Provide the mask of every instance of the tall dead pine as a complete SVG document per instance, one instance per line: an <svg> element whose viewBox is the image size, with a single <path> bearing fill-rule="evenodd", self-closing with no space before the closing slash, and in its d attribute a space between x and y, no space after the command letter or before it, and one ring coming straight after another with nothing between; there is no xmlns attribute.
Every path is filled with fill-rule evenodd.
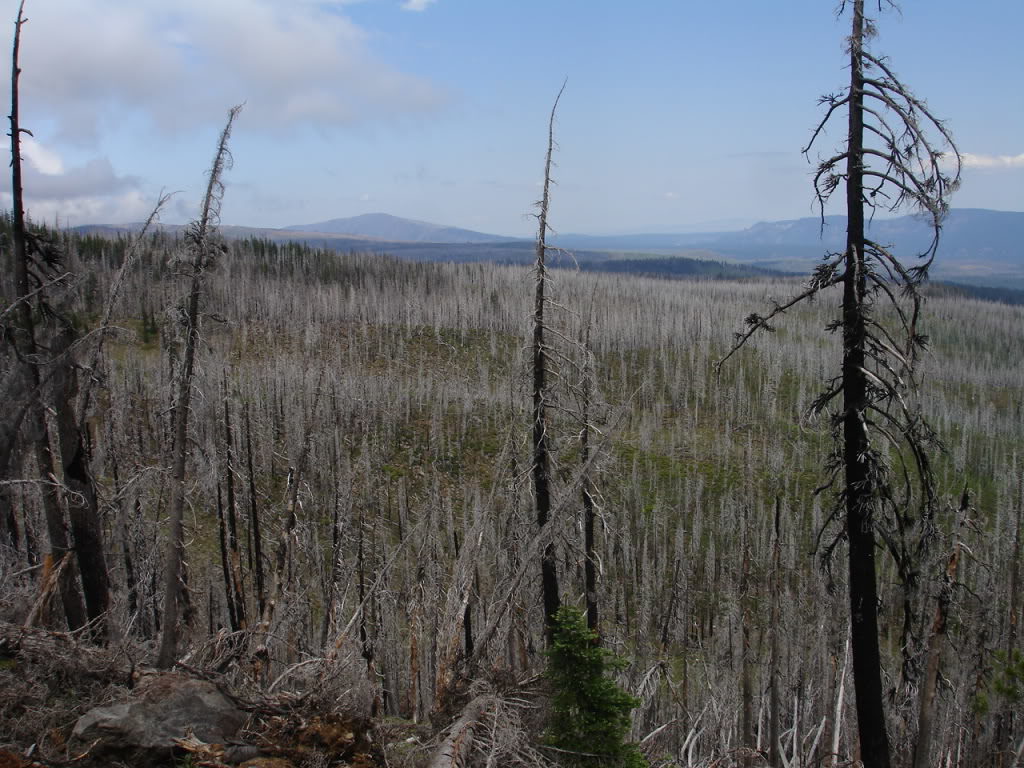
<svg viewBox="0 0 1024 768"><path fill-rule="evenodd" d="M75 568L64 560L72 554L51 440L52 436L44 399L42 367L46 361L38 342L33 303L45 304L45 286L54 281L51 272L57 255L40 239L28 233L25 219L21 159L21 134L30 132L20 126L19 101L19 56L22 28L27 21L23 13L24 1L19 6L12 49L11 100L10 121L13 223L12 230L16 299L15 323L5 334L12 344L18 372L15 381L22 389L16 402L10 403L10 410L18 414L12 421L11 438L15 437L23 419L31 429L31 446L38 466L42 502L50 544L46 567L58 569L60 595L68 627L73 630L86 624L86 614ZM0 466L0 470L10 471L12 458L8 445L0 456L6 466Z"/></svg>
<svg viewBox="0 0 1024 768"><path fill-rule="evenodd" d="M199 217L187 228L185 240L189 251L190 290L181 314L183 355L177 376L173 418L173 459L171 481L170 529L168 534L164 581L164 613L157 667L166 669L173 665L177 657L180 635L178 616L185 589L184 574L185 560L183 518L186 488L186 470L188 451L188 430L196 351L199 341L200 302L206 273L213 265L214 245L211 241L217 225L223 192L222 174L232 165L228 146L232 125L242 106L235 106L229 112L227 121L220 135Z"/></svg>
<svg viewBox="0 0 1024 768"><path fill-rule="evenodd" d="M554 149L554 122L558 104L565 87L564 82L550 111L542 196L538 204L538 232L535 256L535 289L532 355L533 386L532 395L532 437L533 459L532 473L538 530L543 530L549 522L551 511L551 450L548 413L549 387L548 383L549 351L545 338L546 328L545 322L546 292L548 277L546 260L548 248L546 241L550 196L552 157ZM541 561L542 593L546 632L549 637L560 605L560 600L553 541L548 541L543 550Z"/></svg>
<svg viewBox="0 0 1024 768"><path fill-rule="evenodd" d="M782 303L775 303L766 316L751 314L727 359L758 330L772 330L771 322L793 306L834 286L842 286L839 316L828 329L841 332L841 368L812 406L814 413L830 411L836 448L825 464L828 475L824 488L838 488L837 503L831 519L841 523L841 530L824 551L827 558L845 538L848 545L848 580L852 663L861 759L866 768L888 768L891 762L882 686L882 659L879 644L876 550L880 537L897 563L905 591L913 590L904 575L914 573L907 560L919 555L934 516L935 489L928 451L935 438L911 397L916 389L916 363L926 340L919 330L922 286L935 255L949 196L958 185L960 160L948 130L896 77L887 59L873 55L865 45L875 33L874 23L864 16L864 0L843 0L839 11L853 11L849 41L850 81L847 87L820 100L827 110L804 151L808 152L835 116L846 112L845 141L835 153L819 161L814 177L815 194L822 211L837 189L846 192L847 236L844 252L827 255L802 293ZM868 236L867 222L878 208L894 211L909 205L929 220L934 237L911 264ZM919 530L918 545L904 546L908 530ZM917 482L897 483L891 478L900 471ZM889 306L891 321L875 308L879 301Z"/></svg>

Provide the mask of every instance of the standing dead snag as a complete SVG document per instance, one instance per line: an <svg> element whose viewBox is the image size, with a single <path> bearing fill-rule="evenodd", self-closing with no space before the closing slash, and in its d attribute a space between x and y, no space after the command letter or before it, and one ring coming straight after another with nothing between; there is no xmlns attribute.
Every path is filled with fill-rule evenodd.
<svg viewBox="0 0 1024 768"><path fill-rule="evenodd" d="M551 451L547 410L549 393L547 380L549 356L545 338L545 292L547 281L546 257L547 253L546 236L548 229L552 157L554 146L554 122L558 104L565 87L563 83L550 112L542 197L538 204L538 233L536 247L536 281L533 332L533 383L532 434L533 460L532 472L538 528L542 529L548 524L551 510ZM549 637L554 625L554 618L560 606L560 600L553 542L548 542L544 549L541 560L542 591L546 632Z"/></svg>
<svg viewBox="0 0 1024 768"><path fill-rule="evenodd" d="M32 432L32 447L40 473L42 501L50 543L49 565L60 566L71 549L52 448L51 431L44 400L42 366L47 362L38 341L33 302L38 303L43 317L53 315L46 303L45 288L59 278L53 272L59 260L56 250L27 231L24 208L20 139L22 133L32 133L20 126L19 105L19 53L22 27L27 21L23 14L24 2L19 5L12 50L11 99L10 121L13 223L12 230L16 299L15 324L5 330L4 335L12 346L17 369L13 383L23 389L11 410L18 414L10 423L11 438L15 437L23 419L27 422ZM68 627L73 630L86 624L86 614L74 567L64 566L60 572L59 590ZM1 456L0 472L10 472L12 457L8 447Z"/></svg>
<svg viewBox="0 0 1024 768"><path fill-rule="evenodd" d="M230 110L226 124L220 135L199 218L187 228L185 238L190 255L190 292L181 313L183 356L178 376L173 416L173 433L174 437L170 518L164 581L164 616L157 664L158 668L170 668L176 659L179 641L178 608L184 594L184 539L183 522L189 415L196 351L199 340L200 300L206 271L213 265L214 246L211 241L218 219L223 190L222 175L231 164L231 156L228 147L232 124L242 107L237 105Z"/></svg>
<svg viewBox="0 0 1024 768"><path fill-rule="evenodd" d="M887 60L871 54L864 45L874 34L874 24L864 16L864 0L843 0L840 12L851 6L850 86L821 100L827 111L804 152L808 151L835 115L847 110L846 145L818 165L814 178L815 196L822 210L837 188L845 190L848 224L846 249L830 256L817 268L805 291L783 304L775 304L766 317L753 313L726 359L758 330L771 330L771 321L790 307L833 286L843 286L840 316L828 329L842 331L842 369L812 405L813 412L825 412L842 396L841 407L830 416L837 447L826 463L827 487L840 487L832 521L843 520L846 524L826 550L827 558L844 537L848 541L849 602L854 683L861 756L866 768L889 768L890 750L883 705L875 553L878 535L894 557L906 591L914 590L915 565L932 525L935 492L928 451L935 437L907 396L916 388L915 366L926 339L919 333L920 289L935 255L949 196L959 183L959 157L948 130L895 76ZM929 245L911 267L866 235L866 219L880 208L893 211L909 204L929 219L934 233ZM896 322L884 323L874 306L879 299L890 307ZM917 545L907 546L908 531L917 527Z"/></svg>

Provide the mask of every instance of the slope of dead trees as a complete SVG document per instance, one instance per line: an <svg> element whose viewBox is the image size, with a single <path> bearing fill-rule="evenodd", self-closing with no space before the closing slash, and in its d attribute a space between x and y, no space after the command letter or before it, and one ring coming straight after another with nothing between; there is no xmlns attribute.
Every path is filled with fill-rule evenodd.
<svg viewBox="0 0 1024 768"><path fill-rule="evenodd" d="M420 721L457 705L436 697L457 666L499 688L541 669L543 638L535 516L529 485L529 274L523 269L485 265L411 265L375 255L339 255L259 242L232 242L209 277L206 305L224 320L205 324L190 425L191 471L185 515L186 576L191 608L181 639L188 663L277 691L298 691ZM827 426L800 420L836 359L816 333L828 320L823 302L794 310L786 326L715 375L714 364L730 346L729 322L768 295L787 295L788 284L673 283L560 273L554 287L563 306L593 304L591 346L600 401L594 418L597 584L602 639L630 661L620 680L642 699L633 734L652 752L696 765L740 747L765 748L773 721L787 755L854 754L842 573L822 574L813 555L828 509L815 493L818 459L828 448ZM1020 558L1014 546L1022 510L1018 354L1024 344L1020 309L944 297L925 305L933 345L922 403L947 446L935 463L940 487L957 491L966 474L977 511L951 609L950 646L943 658L936 749L953 756L1005 751L1020 732L1005 683L1018 636ZM159 637L171 478L165 458L171 432L170 316L182 287L169 262L182 244L154 235L125 284L89 429L115 624L126 643L143 650ZM45 584L46 516L38 483L7 483L2 566L4 620L22 624ZM555 552L565 601L582 605L585 588L577 419L566 409L552 409ZM74 281L65 298L83 318L96 317L128 243L60 237ZM899 678L903 618L898 575L888 562L880 564L881 648L887 674ZM32 478L34 455L19 442L12 478ZM898 706L889 714L895 746L916 715ZM60 604L46 604L33 621L67 630ZM563 313L551 321L569 339L582 319ZM920 592L936 595L942 568L927 568ZM572 401L564 384L556 383L552 397Z"/></svg>
<svg viewBox="0 0 1024 768"><path fill-rule="evenodd" d="M82 706L67 699L65 678L29 679L17 670L22 648L93 647L119 681L152 661L200 671L239 691L368 716L390 716L437 726L437 747L391 757L414 762L545 765L556 759L522 737L542 732L536 676L544 667L545 618L557 601L583 606L604 644L627 660L618 681L642 702L633 715L633 738L658 765L842 765L861 758L853 688L846 572L818 568L833 510L821 486L820 459L832 449L829 424L807 419L823 379L842 365L841 352L820 339L842 287L820 285L822 302L792 306L784 328L716 368L735 342L728 331L752 306L794 293L793 283L667 282L583 274L477 264L409 264L378 254L341 254L257 240L217 241L204 229L181 239L158 232L113 241L23 226L18 200L3 224L0 452L0 621L0 746L31 744L43 730L65 731ZM1022 309L943 296L924 303L920 322L932 338L916 403L945 446L931 458L936 498L972 488L971 503L941 511L935 540L913 566L893 557L877 562L877 634L886 732L894 754L911 755L926 714L935 764L1012 766L1021 742L1021 538L1024 505ZM543 517L536 496L538 434L545 453L546 506ZM16 170L20 130L15 100L11 131ZM878 323L900 320L895 309L877 306ZM917 687L936 680L925 713ZM542 591L540 562L558 581ZM189 286L178 274L192 256ZM538 353L546 374L537 385Z"/></svg>

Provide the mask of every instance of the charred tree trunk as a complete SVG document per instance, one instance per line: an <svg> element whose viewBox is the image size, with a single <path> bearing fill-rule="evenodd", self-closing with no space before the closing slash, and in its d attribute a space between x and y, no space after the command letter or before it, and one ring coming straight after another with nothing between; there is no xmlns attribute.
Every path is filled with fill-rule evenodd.
<svg viewBox="0 0 1024 768"><path fill-rule="evenodd" d="M228 551L226 524L223 503L223 495L219 482L216 491L216 513L218 525L218 536L220 549L221 567L225 590L225 600L232 632L237 632L239 628L238 617L234 600Z"/></svg>
<svg viewBox="0 0 1024 768"><path fill-rule="evenodd" d="M547 274L546 258L547 254L546 237L548 226L552 157L554 146L554 122L557 106L565 86L563 84L550 112L542 197L539 204L535 267L536 271L532 352L533 358L532 433L533 459L532 473L538 530L543 530L548 525L551 512L551 452L548 413L548 370L549 360L545 337L545 318ZM550 541L544 547L541 562L542 594L546 636L550 639L555 616L560 606L559 588L555 560L554 542Z"/></svg>
<svg viewBox="0 0 1024 768"><path fill-rule="evenodd" d="M848 543L849 601L851 620L851 643L856 707L862 760L866 768L889 768L890 752L884 710L878 630L878 599L875 558L876 545L873 518L875 491L870 455L872 450L866 426L868 402L865 346L867 306L866 290L864 191L864 76L862 48L865 34L863 0L854 0L850 52L851 79L849 97L846 189L848 226L843 284L842 324L843 450L842 457L845 474L844 494Z"/></svg>
<svg viewBox="0 0 1024 768"><path fill-rule="evenodd" d="M250 567L254 575L257 609L259 616L263 615L266 609L266 596L263 565L262 538L260 526L253 457L252 434L248 403L243 410L246 435L246 455L250 505L249 514L250 529L252 540L250 550Z"/></svg>
<svg viewBox="0 0 1024 768"><path fill-rule="evenodd" d="M770 651L771 657L769 672L769 765L773 768L782 768L786 763L781 747L781 697L780 686L781 644L780 640L781 588L782 579L781 566L781 502L776 498L774 525L771 585Z"/></svg>
<svg viewBox="0 0 1024 768"><path fill-rule="evenodd" d="M162 631L157 666L163 670L172 666L177 657L180 634L178 623L179 611L185 600L185 562L183 518L185 499L188 429L196 351L199 339L200 300L206 271L211 264L212 250L210 240L219 212L219 205L223 190L221 179L223 173L230 164L228 145L232 124L241 107L237 106L230 110L227 122L220 136L202 206L200 218L189 228L188 239L192 252L189 296L182 315L184 355L178 378L173 419L173 455L170 521L165 565Z"/></svg>
<svg viewBox="0 0 1024 768"><path fill-rule="evenodd" d="M33 452L37 462L40 476L42 501L50 543L51 560L54 564L63 563L66 554L71 550L52 448L51 433L44 401L41 351L38 345L31 296L33 292L30 279L39 281L39 277L30 278L30 257L24 210L20 136L26 129L20 128L18 83L21 71L19 67L20 32L25 22L22 2L19 6L12 52L10 134L11 142L12 192L13 222L12 233L17 304L17 327L11 329L10 336L19 365L24 366L26 389L24 396ZM68 564L60 570L59 590L68 627L74 631L86 624L86 615L74 568Z"/></svg>
<svg viewBox="0 0 1024 768"><path fill-rule="evenodd" d="M920 692L918 727L918 736L914 754L913 768L926 768L934 763L929 761L935 729L935 699L937 692L942 651L946 636L949 611L957 579L960 555L960 542L957 534L954 539L953 550L948 560L944 576L937 599L932 630L928 645L925 673ZM965 488L958 515L958 524L967 513L969 506L968 494Z"/></svg>
<svg viewBox="0 0 1024 768"><path fill-rule="evenodd" d="M64 482L67 489L67 507L77 561L82 583L88 620L93 623L97 637L105 637L109 631L110 584L104 548L97 495L94 480L89 470L90 451L84 412L80 419L73 408L78 394L78 376L74 362L70 356L70 348L77 334L69 327L61 333L54 346L54 401L60 439Z"/></svg>
<svg viewBox="0 0 1024 768"><path fill-rule="evenodd" d="M226 377L223 383L224 407L225 461L224 472L225 476L226 498L225 518L226 528L228 570L226 587L228 591L229 603L234 605L237 625L234 630L245 629L247 625L245 603L245 593L243 583L237 521L237 505L234 478L234 438L230 415Z"/></svg>

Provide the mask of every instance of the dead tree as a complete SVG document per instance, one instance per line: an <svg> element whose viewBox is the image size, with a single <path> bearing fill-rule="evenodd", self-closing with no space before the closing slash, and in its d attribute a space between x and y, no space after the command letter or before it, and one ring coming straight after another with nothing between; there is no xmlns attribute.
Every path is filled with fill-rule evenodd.
<svg viewBox="0 0 1024 768"><path fill-rule="evenodd" d="M81 626L81 599L74 596L81 580L85 617L93 626L97 638L107 635L110 588L95 480L91 474L92 446L88 430L93 391L98 379L104 343L118 296L144 234L168 197L162 196L137 237L130 245L110 291L100 326L93 334L92 352L85 367L76 359L85 339L50 299L50 287L71 275L62 271L63 249L43 235L29 233L25 225L19 136L24 130L19 124L18 61L21 28L26 21L21 4L16 25L12 73L12 183L15 205L13 223L18 289L17 313L18 325L9 336L19 362L12 378L30 395L14 399L25 406L15 409L13 418L4 418L5 434L11 427L10 438L0 455L0 473L8 473L15 436L27 410L32 427L32 442L44 484L43 501L54 561L65 551L74 551L77 567L62 568L61 592L70 625ZM48 408L56 415L52 422L45 416ZM51 438L57 440L58 452L52 450ZM4 519L14 519L4 509Z"/></svg>
<svg viewBox="0 0 1024 768"><path fill-rule="evenodd" d="M66 277L57 273L59 255L54 245L28 232L25 220L20 139L23 132L32 134L20 126L19 105L19 52L22 26L28 21L23 14L23 1L19 6L12 49L11 98L10 122L13 220L12 233L16 295L14 324L5 328L5 335L12 348L21 374L14 381L25 388L12 404L14 412L23 409L22 413L10 420L12 437L25 419L31 434L31 444L39 470L42 501L50 543L49 567L60 568L59 590L68 627L73 630L85 625L86 616L75 568L63 564L71 549L51 439L52 433L46 410L43 367L49 362L50 353L39 343L35 314L42 318L54 317L53 309L46 300L46 288ZM11 454L6 448L1 457L8 466L0 469L10 471Z"/></svg>
<svg viewBox="0 0 1024 768"><path fill-rule="evenodd" d="M941 660L951 605L953 601L961 552L961 545L958 532L954 532L952 551L948 559L944 576L936 602L932 630L929 638L925 673L921 688L918 721L918 735L913 758L913 768L926 768L931 764L930 755L935 733L936 697L939 681ZM965 524L970 505L968 490L965 488L957 514L956 527Z"/></svg>
<svg viewBox="0 0 1024 768"><path fill-rule="evenodd" d="M594 428L591 422L594 389L593 374L593 356L590 346L590 323L581 347L584 357L584 367L581 385L581 417L582 423L580 432L581 496L583 511L584 545L584 585L587 625L596 638L600 637L597 585L597 571L598 557L596 552L595 533L597 510L594 485L591 478L591 450L590 433Z"/></svg>
<svg viewBox="0 0 1024 768"><path fill-rule="evenodd" d="M212 241L216 229L223 192L222 174L232 165L228 146L232 125L241 108L236 106L230 110L226 124L220 135L199 217L187 228L185 239L189 253L190 291L181 313L183 355L176 383L176 394L173 412L173 454L170 529L168 534L164 581L164 615L157 666L166 669L173 665L176 659L179 642L178 609L184 594L184 536L183 523L190 405L194 375L196 350L199 342L200 303L206 272L213 266L215 247Z"/></svg>
<svg viewBox="0 0 1024 768"><path fill-rule="evenodd" d="M548 410L549 387L548 383L549 351L545 338L545 294L548 278L546 261L548 248L546 241L550 196L552 157L554 149L554 122L558 104L565 87L564 82L550 111L542 196L538 204L538 232L535 256L535 289L532 356L533 360L532 421L532 436L533 458L532 473L538 529L543 529L549 522L551 510L551 484L552 468ZM555 615L561 605L555 561L554 542L549 540L541 557L542 592L546 632L550 637Z"/></svg>
<svg viewBox="0 0 1024 768"><path fill-rule="evenodd" d="M138 233L132 238L106 299L106 304L85 369L72 357L72 348L80 341L78 333L70 323L65 324L54 347L54 407L57 415L64 483L69 491L67 504L69 520L80 573L88 618L96 627L100 636L109 634L110 581L105 555L98 498L94 478L91 471L92 447L88 425L95 387L100 380L104 345L110 330L113 314L128 274L136 261L144 238L170 196L162 194ZM84 372L83 382L79 382L79 370Z"/></svg>
<svg viewBox="0 0 1024 768"><path fill-rule="evenodd" d="M846 142L838 151L819 162L814 177L815 197L822 210L838 188L846 191L847 240L844 252L832 254L816 270L805 291L781 304L774 304L766 316L751 314L729 357L758 330L772 330L771 321L791 307L834 286L842 286L840 315L828 328L841 333L842 367L811 407L820 414L841 401L830 417L837 447L826 463L828 488L839 487L837 502L831 520L845 523L825 552L827 558L844 537L847 542L852 661L861 757L866 768L889 768L890 756L882 689L875 552L879 536L896 559L902 576L914 576L909 560L915 553L900 542L915 517L923 532L931 525L935 493L928 453L935 437L908 396L916 389L915 365L927 339L919 332L920 290L935 256L949 197L959 183L960 158L947 128L898 80L888 61L869 52L865 44L875 33L874 23L864 16L864 0L843 1L839 12L852 9L852 31L849 39L850 85L820 100L827 109L805 150L806 154L834 117L847 111ZM932 229L932 240L911 265L868 236L867 223L877 209L895 210L909 205L928 219ZM896 323L885 323L874 307L879 300L890 307Z"/></svg>

